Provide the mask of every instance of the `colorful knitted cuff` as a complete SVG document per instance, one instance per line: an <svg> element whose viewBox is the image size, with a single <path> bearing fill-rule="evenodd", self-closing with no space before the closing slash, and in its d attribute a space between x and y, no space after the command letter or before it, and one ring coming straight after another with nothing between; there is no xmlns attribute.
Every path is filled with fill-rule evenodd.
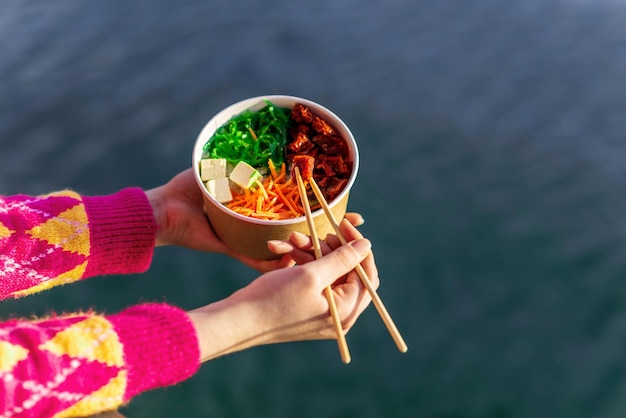
<svg viewBox="0 0 626 418"><path fill-rule="evenodd" d="M111 195L94 197L86 196L82 197L89 223L90 235L90 261L83 277L91 277L100 275L141 273L146 271L151 263L155 241L157 227L154 218L152 208L143 190L136 188L128 188Z"/></svg>
<svg viewBox="0 0 626 418"><path fill-rule="evenodd" d="M126 392L124 398L128 400L141 392L178 383L190 377L198 370L200 363L199 359L200 353L195 329L188 315L181 309L165 304L145 304L132 307L107 318L113 325L120 341L124 348L125 363L128 371Z"/></svg>

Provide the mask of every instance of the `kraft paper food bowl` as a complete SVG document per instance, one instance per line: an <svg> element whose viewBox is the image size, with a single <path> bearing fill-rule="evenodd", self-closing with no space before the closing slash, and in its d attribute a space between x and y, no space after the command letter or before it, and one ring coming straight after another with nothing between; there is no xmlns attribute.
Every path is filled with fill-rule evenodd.
<svg viewBox="0 0 626 418"><path fill-rule="evenodd" d="M246 99L233 104L219 112L209 120L198 135L193 149L192 164L196 181L203 194L204 202L204 210L215 232L222 241L237 252L259 260L265 260L278 257L267 248L267 240L287 240L292 230L310 235L305 216L286 220L264 220L252 218L236 213L217 201L207 190L201 179L199 168L204 146L218 128L235 116L248 109L254 111L263 108L267 99L278 107L292 108L298 102L310 108L313 112L332 125L345 140L348 146L349 158L354 165L347 185L337 197L328 203L338 222L345 216L350 191L357 175L359 164L359 155L357 145L352 133L342 120L330 110L319 104L303 98L283 95L268 95ZM312 213L319 239L324 239L326 235L334 233L332 226L321 208Z"/></svg>

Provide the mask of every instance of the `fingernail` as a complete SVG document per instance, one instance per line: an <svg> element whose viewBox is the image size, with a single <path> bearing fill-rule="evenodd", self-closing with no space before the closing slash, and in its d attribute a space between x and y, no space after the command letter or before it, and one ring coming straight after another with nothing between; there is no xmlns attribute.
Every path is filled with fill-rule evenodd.
<svg viewBox="0 0 626 418"><path fill-rule="evenodd" d="M271 240L267 241L267 243L268 246L273 246L276 248L286 248L286 243L282 241L278 240Z"/></svg>
<svg viewBox="0 0 626 418"><path fill-rule="evenodd" d="M365 239L359 239L352 242L352 247L356 250L358 254L363 255L367 254L370 251L371 247L371 243L369 240Z"/></svg>
<svg viewBox="0 0 626 418"><path fill-rule="evenodd" d="M294 231L291 233L291 237L294 237L295 239L300 238L305 238L309 237L305 234L297 231Z"/></svg>

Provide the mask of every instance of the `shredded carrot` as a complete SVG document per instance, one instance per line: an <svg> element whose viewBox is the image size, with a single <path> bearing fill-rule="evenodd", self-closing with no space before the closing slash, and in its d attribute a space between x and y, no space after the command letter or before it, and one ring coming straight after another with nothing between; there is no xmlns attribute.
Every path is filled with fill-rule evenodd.
<svg viewBox="0 0 626 418"><path fill-rule="evenodd" d="M258 179L254 182L259 186L259 189L261 192L263 196L266 201L270 199L269 198L265 188L263 184Z"/></svg>
<svg viewBox="0 0 626 418"><path fill-rule="evenodd" d="M256 210L256 212L263 212L263 204L262 206L263 201L263 197L260 193L257 197Z"/></svg>
<svg viewBox="0 0 626 418"><path fill-rule="evenodd" d="M283 162L278 173L272 161L268 159L268 164L271 175L264 178L263 181L257 181L256 186L249 189L245 189L242 193L233 192L234 199L226 205L228 208L243 215L253 217L259 219L287 219L302 216L304 211L300 201L297 186L291 179L287 178L286 164Z"/></svg>
<svg viewBox="0 0 626 418"><path fill-rule="evenodd" d="M268 161L268 166L270 170L272 177L273 178L277 178L278 176L276 172L276 170L273 162L270 158Z"/></svg>

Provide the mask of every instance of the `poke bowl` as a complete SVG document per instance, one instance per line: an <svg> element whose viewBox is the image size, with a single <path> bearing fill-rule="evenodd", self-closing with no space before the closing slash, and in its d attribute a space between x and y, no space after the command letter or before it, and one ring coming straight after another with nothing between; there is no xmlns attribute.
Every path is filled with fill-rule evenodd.
<svg viewBox="0 0 626 418"><path fill-rule="evenodd" d="M260 260L277 258L267 247L268 240L286 240L294 230L309 235L309 229L292 171L294 157L305 155L312 162L310 174L321 190L335 218L340 221L346 213L349 195L357 175L359 164L359 152L353 135L342 119L325 107L308 99L284 95L267 95L249 98L230 105L212 117L201 130L195 142L192 154L192 163L195 178L204 200L204 210L217 236L232 249L244 255ZM320 239L334 232L331 222L327 218L314 195L310 192L309 201L316 230Z"/></svg>

